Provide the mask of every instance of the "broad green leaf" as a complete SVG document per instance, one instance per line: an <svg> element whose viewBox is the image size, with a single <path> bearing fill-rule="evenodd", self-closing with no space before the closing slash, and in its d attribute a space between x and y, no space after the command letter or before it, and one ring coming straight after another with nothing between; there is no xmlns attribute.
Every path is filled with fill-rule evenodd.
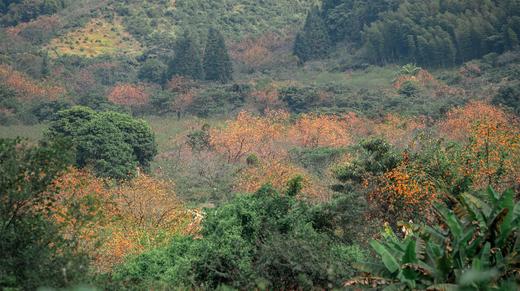
<svg viewBox="0 0 520 291"><path fill-rule="evenodd" d="M392 254L387 250L385 246L374 240L370 243L374 249L381 257L386 268L392 273L393 273L399 270L399 264Z"/></svg>
<svg viewBox="0 0 520 291"><path fill-rule="evenodd" d="M411 263L415 263L417 262L416 247L416 241L413 239L411 239L408 243L407 247L406 248L405 253L402 259L402 263L404 264Z"/></svg>

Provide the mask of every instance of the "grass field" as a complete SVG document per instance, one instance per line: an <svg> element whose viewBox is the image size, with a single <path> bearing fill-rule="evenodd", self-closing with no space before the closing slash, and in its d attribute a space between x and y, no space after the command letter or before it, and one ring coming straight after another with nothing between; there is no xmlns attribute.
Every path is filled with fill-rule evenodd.
<svg viewBox="0 0 520 291"><path fill-rule="evenodd" d="M119 54L128 55L138 55L142 50L140 45L124 28L121 22L117 20L110 22L103 19L93 19L84 27L57 38L51 41L47 48L53 56L62 55L73 55L85 57L96 57L102 55L115 55Z"/></svg>

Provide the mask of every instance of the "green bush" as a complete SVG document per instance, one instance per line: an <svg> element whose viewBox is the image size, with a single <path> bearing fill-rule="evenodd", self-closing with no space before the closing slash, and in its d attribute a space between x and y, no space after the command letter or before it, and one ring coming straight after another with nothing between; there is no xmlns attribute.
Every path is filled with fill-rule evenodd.
<svg viewBox="0 0 520 291"><path fill-rule="evenodd" d="M418 95L420 91L420 89L418 85L414 82L410 81L405 81L401 86L398 91L399 94L403 96L410 97L414 97Z"/></svg>
<svg viewBox="0 0 520 291"><path fill-rule="evenodd" d="M224 286L243 289L279 289L283 288L300 289L340 287L342 278L351 274L351 263L364 258L364 254L358 247L339 243L331 236L314 227L309 206L295 198L300 187L289 187L294 190L282 195L267 185L255 194L240 196L230 202L208 212L204 220L200 238L175 238L170 247L143 254L129 261L118 268L112 278L122 286L137 288L168 288L182 286L189 289L213 289ZM295 180L294 184L299 184L302 180Z"/></svg>
<svg viewBox="0 0 520 291"><path fill-rule="evenodd" d="M318 92L313 88L306 88L290 87L279 89L280 99L285 102L287 106L292 112L297 113L308 112L313 105L319 100Z"/></svg>
<svg viewBox="0 0 520 291"><path fill-rule="evenodd" d="M46 135L47 139L66 138L70 139L76 150L76 162L78 167L87 167L92 166L97 175L107 177L122 179L134 176L138 165L145 171L149 170L151 162L157 153L157 147L154 135L148 124L142 120L136 120L128 115L115 112L106 112L98 113L88 108L76 106L70 109L58 112L56 118L50 125Z"/></svg>
<svg viewBox="0 0 520 291"><path fill-rule="evenodd" d="M333 163L338 161L347 150L342 148L338 148L322 147L324 148L309 149L297 148L290 150L291 159L300 164L305 168L318 175L323 176L329 169L329 168Z"/></svg>

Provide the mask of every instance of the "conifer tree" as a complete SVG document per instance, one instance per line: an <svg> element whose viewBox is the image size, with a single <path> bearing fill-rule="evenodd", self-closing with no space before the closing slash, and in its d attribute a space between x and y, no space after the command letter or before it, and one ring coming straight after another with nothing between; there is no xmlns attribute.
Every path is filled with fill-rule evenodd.
<svg viewBox="0 0 520 291"><path fill-rule="evenodd" d="M318 7L314 7L307 16L303 30L295 40L294 49L294 54L299 58L300 62L305 62L309 60L325 57L330 49L330 40L326 26L322 18Z"/></svg>
<svg viewBox="0 0 520 291"><path fill-rule="evenodd" d="M50 73L49 63L49 59L48 52L45 52L42 57L42 61L41 72L42 77L47 77Z"/></svg>
<svg viewBox="0 0 520 291"><path fill-rule="evenodd" d="M203 79L203 70L201 57L199 49L195 42L192 38L189 32L186 31L181 38L177 41L175 49L175 56L169 64L167 75L167 79L169 79L173 76L176 75L188 77L197 80Z"/></svg>
<svg viewBox="0 0 520 291"><path fill-rule="evenodd" d="M302 32L299 32L296 36L293 49L293 53L298 57L300 63L304 63L307 59L309 55L307 40Z"/></svg>
<svg viewBox="0 0 520 291"><path fill-rule="evenodd" d="M210 28L208 34L207 42L204 55L203 66L206 80L223 82L223 84L232 80L232 72L233 74L232 64L225 42L223 35L216 28Z"/></svg>

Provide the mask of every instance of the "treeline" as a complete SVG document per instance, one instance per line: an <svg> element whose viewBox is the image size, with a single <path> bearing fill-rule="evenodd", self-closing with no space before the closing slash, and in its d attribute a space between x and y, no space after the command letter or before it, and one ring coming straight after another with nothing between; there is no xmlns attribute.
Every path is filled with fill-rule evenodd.
<svg viewBox="0 0 520 291"><path fill-rule="evenodd" d="M444 67L481 57L490 53L501 53L519 46L518 35L520 31L520 2L513 0L481 1L449 0L423 1L419 0L403 1L399 0L391 1L378 0L374 1L358 0L324 0L321 10L315 7L309 14L305 26L296 39L294 51L301 61L305 61L322 57L324 51L329 51L329 47L335 45L360 49L362 56L371 63L380 64L396 62L414 62L425 66ZM306 45L309 49L303 50L298 49Z"/></svg>
<svg viewBox="0 0 520 291"><path fill-rule="evenodd" d="M0 25L15 25L21 22L26 22L34 19L42 15L48 15L53 14L64 8L72 0L36 0L32 1L12 0L2 0L0 3Z"/></svg>
<svg viewBox="0 0 520 291"><path fill-rule="evenodd" d="M232 74L233 72L231 59L228 53L224 38L220 31L210 27L208 34L203 56L200 48L192 37L189 32L185 32L183 36L177 40L175 50L175 56L169 61L168 68L165 73L165 79L169 80L174 76L179 76L188 77L194 80L200 80L219 81L225 83L232 80Z"/></svg>

